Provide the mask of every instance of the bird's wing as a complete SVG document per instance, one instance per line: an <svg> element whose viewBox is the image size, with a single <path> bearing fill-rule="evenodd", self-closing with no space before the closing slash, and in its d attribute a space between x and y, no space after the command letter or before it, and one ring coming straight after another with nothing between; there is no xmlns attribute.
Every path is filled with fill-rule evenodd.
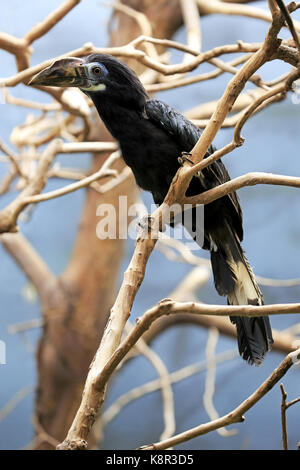
<svg viewBox="0 0 300 470"><path fill-rule="evenodd" d="M178 112L160 100L147 100L145 110L146 117L156 125L171 135L177 143L181 150L190 152L202 134L200 129ZM203 170L206 186L204 189L209 189L229 181L230 177L222 161L218 160ZM223 198L230 215L235 228L241 241L243 237L242 222L242 213L238 198L234 191ZM204 158L205 158L213 153L214 149L211 145ZM196 189L195 184L190 185Z"/></svg>
<svg viewBox="0 0 300 470"><path fill-rule="evenodd" d="M180 113L176 111L168 105L161 101L152 99L146 102L145 111L148 118L155 124L163 129L168 133L174 136L174 138L182 149L182 151L187 151L191 150L201 135L201 131Z"/></svg>

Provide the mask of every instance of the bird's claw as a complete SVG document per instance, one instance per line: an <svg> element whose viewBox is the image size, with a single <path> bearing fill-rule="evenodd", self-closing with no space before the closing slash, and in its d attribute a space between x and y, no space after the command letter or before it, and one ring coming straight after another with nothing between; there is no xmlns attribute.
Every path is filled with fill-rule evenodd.
<svg viewBox="0 0 300 470"><path fill-rule="evenodd" d="M186 162L188 162L193 165L194 163L189 157L193 156L192 155L191 153L187 152L183 151L185 152L181 152L181 157L178 158L178 161L181 166Z"/></svg>

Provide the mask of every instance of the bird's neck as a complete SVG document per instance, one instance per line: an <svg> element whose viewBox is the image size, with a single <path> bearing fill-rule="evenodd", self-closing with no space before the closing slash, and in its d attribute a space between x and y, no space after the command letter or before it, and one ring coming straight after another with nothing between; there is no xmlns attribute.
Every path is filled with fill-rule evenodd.
<svg viewBox="0 0 300 470"><path fill-rule="evenodd" d="M140 122L143 112L144 106L132 104L132 103L120 103L112 100L104 95L97 95L95 94L91 97L100 117L109 131L113 136L122 145L123 142L129 139L131 135L136 133L138 124Z"/></svg>

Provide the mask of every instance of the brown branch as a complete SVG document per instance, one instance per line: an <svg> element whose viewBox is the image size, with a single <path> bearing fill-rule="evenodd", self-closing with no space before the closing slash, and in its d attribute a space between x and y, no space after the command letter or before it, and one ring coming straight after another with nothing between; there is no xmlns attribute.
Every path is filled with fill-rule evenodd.
<svg viewBox="0 0 300 470"><path fill-rule="evenodd" d="M179 313L173 316L165 316L160 318L152 324L151 329L147 330L143 335L143 339L149 344L164 331L169 328L178 325L187 324L196 325L206 329L216 327L220 332L220 333L231 338L236 338L237 335L235 326L230 321L228 317L223 317L189 314L191 313ZM291 335L277 330L273 330L274 343L272 347L272 350L287 354L290 352L294 351L299 344L297 337Z"/></svg>
<svg viewBox="0 0 300 470"><path fill-rule="evenodd" d="M26 206L59 197L85 187L100 179L110 176L117 176L117 171L108 167L120 156L118 151L112 154L101 167L98 171L91 175L83 178L79 181L47 193L40 194L45 185L48 178L51 174L49 170L51 164L57 154L62 153L90 152L93 151L103 152L116 149L116 144L107 142L91 142L69 143L64 143L57 139L51 142L40 158L34 178L30 181L22 192L6 207L0 211L0 233L11 232L17 231L16 223L19 216Z"/></svg>
<svg viewBox="0 0 300 470"><path fill-rule="evenodd" d="M64 4L54 11L43 21L37 24L22 38L17 38L9 34L2 32L0 34L0 49L4 49L10 53L15 55L17 66L19 71L29 68L29 62L32 52L31 43L45 34L57 24L72 8L78 4L82 0L66 0Z"/></svg>
<svg viewBox="0 0 300 470"><path fill-rule="evenodd" d="M122 395L100 415L95 426L98 428L96 432L99 434L99 427L103 428L105 426L114 419L121 410L132 401L142 397L149 393L153 393L161 388L162 384L161 378L157 378L149 382L147 382L130 390ZM184 380L194 374L207 369L208 361L204 359L204 361L186 366L169 374L169 379L171 384ZM237 351L229 350L215 356L215 363L218 364L232 360L237 357ZM100 440L100 436L98 436L98 441Z"/></svg>
<svg viewBox="0 0 300 470"><path fill-rule="evenodd" d="M161 316L186 313L191 313L203 315L229 316L227 315L256 317L267 315L300 313L300 304L291 304L256 306L249 305L241 306L226 306L197 304L193 302L176 302L166 299L144 313L142 317L137 320L136 324L117 349L113 350L114 345L119 339L120 321L112 315L111 316L100 346L97 352L88 375L82 401L72 425L64 442L58 446L59 450L71 450L85 448L88 434L90 429L93 424L100 406L104 398L106 384L113 372L121 361L152 324ZM133 273L132 262L127 272L130 289L127 293L126 317L121 320L125 322L128 316L133 300L132 296L136 294L136 286L140 284L143 273L139 270L140 278L132 285L137 272ZM135 261L140 256L145 256L144 252L134 253ZM116 304L117 305L123 293L121 289ZM128 285L122 285L123 289L128 289ZM119 305L119 316L123 311ZM118 330L114 329L117 322Z"/></svg>
<svg viewBox="0 0 300 470"><path fill-rule="evenodd" d="M0 149L8 158L8 159L12 164L13 170L19 174L19 175L24 177L24 175L20 167L18 159L18 156L9 149L1 139L0 140Z"/></svg>
<svg viewBox="0 0 300 470"><path fill-rule="evenodd" d="M117 171L110 169L104 169L102 166L98 171L90 175L79 180L78 182L72 183L56 190L55 190L41 194L37 194L26 198L25 197L24 204L28 205L46 201L68 194L88 186L94 182L98 181L103 178L111 176L117 177Z"/></svg>
<svg viewBox="0 0 300 470"><path fill-rule="evenodd" d="M199 13L197 7L196 0L180 0L180 6L186 31L187 41L190 48L196 51L200 52L202 48L202 42ZM184 62L189 62L190 58L188 54L184 58Z"/></svg>
<svg viewBox="0 0 300 470"><path fill-rule="evenodd" d="M149 257L156 242L156 238L149 238L148 228L146 234L143 228L136 242L136 247L129 266L124 274L124 279L113 307L112 307L109 320L107 324L99 347L93 360L86 382L82 397L82 400L71 427L65 440L58 448L61 450L66 448L70 449L85 448L87 444L86 440L89 432L95 420L97 413L104 399L105 390L98 385L99 375L114 352L116 347L121 342L121 336L130 313L135 296L144 277L146 265Z"/></svg>
<svg viewBox="0 0 300 470"><path fill-rule="evenodd" d="M92 43L87 43L81 47L68 52L51 59L46 60L35 66L30 67L18 73L11 77L0 80L0 86L5 86L10 87L15 86L20 83L27 83L31 77L40 71L44 68L48 67L53 61L58 60L64 57L68 56L72 56L79 57L92 53L105 53L118 56L137 58L137 59L144 55L144 52L135 49L129 45L128 46L124 46L108 48L95 48Z"/></svg>
<svg viewBox="0 0 300 470"><path fill-rule="evenodd" d="M205 14L216 14L233 15L244 16L269 22L273 21L272 20L272 16L269 12L262 9L249 6L231 4L234 2L228 1L229 5L223 2L218 0L210 0L208 3L204 0L197 0L198 7L199 7L201 12ZM300 22L295 22L296 30L300 31ZM235 2L238 3L243 3L241 2ZM277 11L272 9L272 11Z"/></svg>
<svg viewBox="0 0 300 470"><path fill-rule="evenodd" d="M92 53L103 53L126 58L133 58L150 68L166 75L171 75L177 73L192 71L199 65L214 58L224 54L244 52L256 52L262 44L257 43L249 44L239 42L235 44L220 46L214 48L201 54L187 47L173 41L148 37L144 36L140 37L124 46L116 47L100 48L94 47L92 43L87 43L80 48L68 52L64 54L45 61L35 66L30 67L10 77L0 80L0 86L12 87L22 82L27 83L32 76L48 66L54 61L67 56L71 56L80 57ZM135 48L143 42L149 42L167 47L173 47L184 52L187 52L197 56L187 64L183 64L165 65L149 56L144 52Z"/></svg>
<svg viewBox="0 0 300 470"><path fill-rule="evenodd" d="M273 59L278 59L290 64L291 65L295 67L297 67L299 63L299 58L297 49L294 48L289 46L283 42L276 53L272 58Z"/></svg>
<svg viewBox="0 0 300 470"><path fill-rule="evenodd" d="M18 216L26 205L26 198L40 193L46 184L48 171L51 164L61 146L61 141L57 139L51 142L45 150L41 157L37 167L35 175L28 185L25 188L10 204L0 211L0 233L11 232L17 231L17 227L16 224Z"/></svg>
<svg viewBox="0 0 300 470"><path fill-rule="evenodd" d="M38 103L34 101L25 100L21 98L17 98L9 94L7 90L5 88L3 89L4 99L6 104L11 104L27 108L35 109L43 111L57 111L61 109L61 108L60 104L56 102L50 103Z"/></svg>
<svg viewBox="0 0 300 470"><path fill-rule="evenodd" d="M195 427L164 441L141 447L140 450L162 450L179 444L212 431L234 423L243 422L245 418L243 415L268 393L287 372L296 361L299 361L300 357L300 350L295 351L295 352L288 354L284 360L279 365L271 374L260 386L257 390L253 393L243 402L233 410L222 417L210 422Z"/></svg>
<svg viewBox="0 0 300 470"><path fill-rule="evenodd" d="M0 241L6 250L13 258L25 274L29 280L36 288L43 302L49 301L50 296L57 297L62 294L59 287L56 276L52 273L48 267L26 238L22 234L18 233L14 234L6 233L1 235L0 236Z"/></svg>
<svg viewBox="0 0 300 470"><path fill-rule="evenodd" d="M66 0L63 4L49 14L43 21L36 24L25 34L24 39L27 44L31 44L38 39L43 36L47 33L60 21L76 6L80 3L81 0Z"/></svg>
<svg viewBox="0 0 300 470"><path fill-rule="evenodd" d="M17 172L14 170L10 170L3 178L0 187L0 196L9 190L12 182L17 176Z"/></svg>
<svg viewBox="0 0 300 470"><path fill-rule="evenodd" d="M193 205L202 204L207 204L234 191L247 186L253 186L258 184L277 185L299 188L300 186L300 177L296 177L257 172L252 172L233 179L202 194L197 196L189 197L185 198L184 203Z"/></svg>
<svg viewBox="0 0 300 470"><path fill-rule="evenodd" d="M32 386L25 386L16 392L9 400L0 410L0 422L4 420L17 406L22 400L34 391L34 387Z"/></svg>
<svg viewBox="0 0 300 470"><path fill-rule="evenodd" d="M244 52L250 52L252 53L257 51L261 45L256 43L249 44L243 43L239 41L237 44L225 45L216 47L210 50L197 55L194 59L192 59L187 63L168 65L162 64L157 62L145 55L138 58L144 65L165 75L172 75L178 73L183 73L191 71L200 65L224 54ZM174 47L179 50L195 55L195 51L186 46L180 45L172 41L155 39L153 38L143 38L143 40L152 42L155 44L160 44L169 47Z"/></svg>
<svg viewBox="0 0 300 470"><path fill-rule="evenodd" d="M0 49L6 50L8 52L14 53L18 53L28 46L24 38L20 39L16 37L4 32L0 32Z"/></svg>
<svg viewBox="0 0 300 470"><path fill-rule="evenodd" d="M227 115L230 111L238 96L240 94L249 78L264 64L271 58L273 54L277 51L281 41L277 37L278 34L283 24L283 19L281 15L275 15L274 18L263 45L246 63L234 77L230 81L222 97L219 101L215 111L212 116L201 137L191 152L193 156L193 161L196 163L202 160L207 150L211 144Z"/></svg>
<svg viewBox="0 0 300 470"><path fill-rule="evenodd" d="M297 398L289 402L286 401L287 395L287 394L284 388L283 384L280 384L281 394L282 394L281 407L281 424L282 432L283 450L288 450L288 441L287 428L286 411L287 409L295 404L300 402L300 397Z"/></svg>
<svg viewBox="0 0 300 470"><path fill-rule="evenodd" d="M276 10L280 10L286 22L286 24L290 31L297 47L300 54L300 45L298 36L296 32L294 23L286 6L283 0L268 0L269 6L271 10L273 15L274 15Z"/></svg>
<svg viewBox="0 0 300 470"><path fill-rule="evenodd" d="M287 394L284 388L283 384L280 384L281 394L282 394L281 409L281 418L282 436L283 446L283 450L288 450L288 438L287 433L286 414L286 402Z"/></svg>
<svg viewBox="0 0 300 470"><path fill-rule="evenodd" d="M188 110L184 113L187 118L191 120L200 119L210 119L215 109L218 100L213 100L196 106ZM252 104L256 98L260 96L264 92L260 88L255 90L250 90L246 92L240 94L232 107L231 112L237 112L242 111L248 106Z"/></svg>
<svg viewBox="0 0 300 470"><path fill-rule="evenodd" d="M32 49L24 38L16 38L16 37L4 32L0 32L0 49L3 49L10 53L15 55L18 70L22 70L29 67L29 60L32 53Z"/></svg>
<svg viewBox="0 0 300 470"><path fill-rule="evenodd" d="M222 67L216 67L215 70L195 76L189 76L185 78L174 79L169 81L165 83L158 83L147 85L145 87L148 93L163 91L176 88L213 79L218 77L225 72L226 72L225 67L229 66L233 67L242 63L249 59L250 55L248 54L237 58L227 63L222 62ZM209 62L213 62L213 58L212 60Z"/></svg>
<svg viewBox="0 0 300 470"><path fill-rule="evenodd" d="M251 104L241 113L235 116L236 123L232 142L223 147L223 148L216 151L211 155L192 167L191 166L190 172L194 175L201 171L212 163L218 160L225 155L231 152L244 143L244 139L241 135L242 129L248 119L255 113L259 112L272 103L277 102L285 98L286 92L290 89L293 82L298 79L300 75L300 71L294 71L287 76L284 82L276 86L266 93L259 95L252 104Z"/></svg>

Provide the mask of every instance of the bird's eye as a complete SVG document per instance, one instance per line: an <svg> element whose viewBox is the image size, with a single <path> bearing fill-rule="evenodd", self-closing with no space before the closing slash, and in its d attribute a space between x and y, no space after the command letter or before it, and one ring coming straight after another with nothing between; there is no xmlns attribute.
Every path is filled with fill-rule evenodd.
<svg viewBox="0 0 300 470"><path fill-rule="evenodd" d="M95 75L99 75L103 72L102 71L100 67L94 67L92 70L92 71Z"/></svg>

